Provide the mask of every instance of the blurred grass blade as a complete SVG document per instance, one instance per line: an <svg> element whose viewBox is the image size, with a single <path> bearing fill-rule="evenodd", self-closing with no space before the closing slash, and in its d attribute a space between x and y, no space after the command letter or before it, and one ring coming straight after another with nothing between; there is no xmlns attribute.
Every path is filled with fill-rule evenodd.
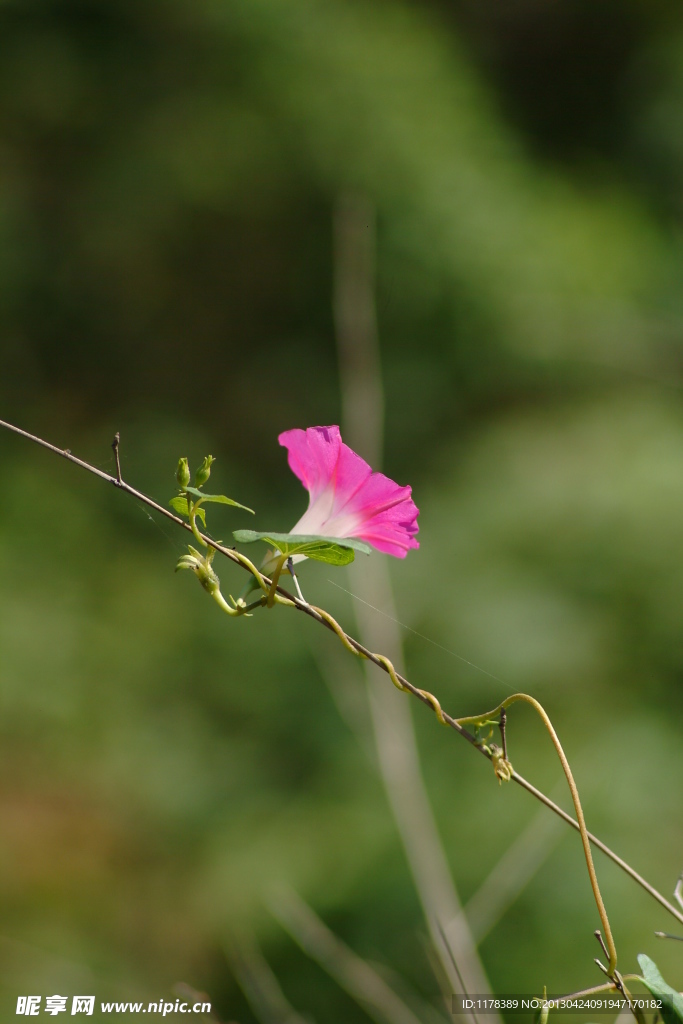
<svg viewBox="0 0 683 1024"><path fill-rule="evenodd" d="M286 998L276 976L270 967L253 937L243 933L238 937L232 937L224 941L224 952L233 974L251 1009L261 1024L313 1024L313 1018L303 1016L293 1009Z"/></svg>
<svg viewBox="0 0 683 1024"><path fill-rule="evenodd" d="M282 886L274 889L267 903L274 916L306 954L314 960L379 1024L420 1024L419 1019L377 972L332 933L308 905L291 888Z"/></svg>

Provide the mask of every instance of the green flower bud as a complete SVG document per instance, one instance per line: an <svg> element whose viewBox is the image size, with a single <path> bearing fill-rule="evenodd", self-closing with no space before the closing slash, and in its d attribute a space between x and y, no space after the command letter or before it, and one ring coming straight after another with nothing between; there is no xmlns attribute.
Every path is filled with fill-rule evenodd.
<svg viewBox="0 0 683 1024"><path fill-rule="evenodd" d="M180 458L178 463L176 476L179 487L183 490L189 485L191 477L187 458Z"/></svg>
<svg viewBox="0 0 683 1024"><path fill-rule="evenodd" d="M200 488L203 484L207 482L210 476L211 465L215 460L212 455L208 455L204 459L201 465L196 472L195 477L195 487Z"/></svg>

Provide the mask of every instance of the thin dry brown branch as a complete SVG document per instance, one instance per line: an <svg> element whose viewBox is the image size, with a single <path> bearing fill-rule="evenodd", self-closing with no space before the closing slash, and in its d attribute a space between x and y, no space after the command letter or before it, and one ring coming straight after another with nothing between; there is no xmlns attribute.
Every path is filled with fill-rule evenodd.
<svg viewBox="0 0 683 1024"><path fill-rule="evenodd" d="M0 426L35 443L113 485L190 533L192 532L188 524L140 491L82 460L34 435L5 421L0 420ZM333 634L342 637L345 644L391 677L388 660L364 647L360 642L339 628L340 633L319 610L279 586L276 591L287 599L288 605L325 627ZM683 913L674 906L633 868L593 834L588 832L589 840L650 895L678 921L683 925ZM575 819L541 791L514 770L510 779L524 789L576 830L581 831ZM443 722L471 745L476 750L490 761L492 755L481 746L474 735L458 723L454 717L442 711ZM434 712L434 706L427 695L402 675L397 673L397 677L404 691L409 693ZM220 544L206 535L202 535L205 542L232 562L247 571L235 551Z"/></svg>

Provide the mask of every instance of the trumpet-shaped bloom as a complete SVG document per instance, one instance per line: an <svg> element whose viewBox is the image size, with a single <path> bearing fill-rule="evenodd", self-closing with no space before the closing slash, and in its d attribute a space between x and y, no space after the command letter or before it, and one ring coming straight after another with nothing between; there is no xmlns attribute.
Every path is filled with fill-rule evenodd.
<svg viewBox="0 0 683 1024"><path fill-rule="evenodd" d="M416 538L418 509L412 500L410 486L400 486L381 473L372 471L371 467L342 441L338 426L316 427L293 429L279 435L279 443L287 449L289 466L309 492L309 507L290 533L341 538L357 538L388 554L403 558L409 549L420 547Z"/></svg>

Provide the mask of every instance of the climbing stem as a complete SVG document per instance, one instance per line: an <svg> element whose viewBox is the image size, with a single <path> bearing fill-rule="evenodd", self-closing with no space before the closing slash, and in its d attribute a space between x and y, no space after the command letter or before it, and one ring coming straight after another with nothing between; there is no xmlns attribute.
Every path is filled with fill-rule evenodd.
<svg viewBox="0 0 683 1024"><path fill-rule="evenodd" d="M266 579L263 575L250 559L242 553L235 550L230 550L230 557L235 561L240 564L250 572L266 595L270 594L270 580Z"/></svg>
<svg viewBox="0 0 683 1024"><path fill-rule="evenodd" d="M281 574L288 556L286 554L282 554L278 559L272 572L271 579L272 580L268 595L267 606L272 607L275 602L277 588L279 580Z"/></svg>
<svg viewBox="0 0 683 1024"><path fill-rule="evenodd" d="M212 597L223 611L227 614L233 617L236 617L244 614L246 610L245 608L232 608L223 597L218 587L214 590L210 591Z"/></svg>
<svg viewBox="0 0 683 1024"><path fill-rule="evenodd" d="M199 506L200 501L190 504L188 497L188 514L190 525L193 535L199 544L207 548L207 543L203 538L196 525L196 511Z"/></svg>
<svg viewBox="0 0 683 1024"><path fill-rule="evenodd" d="M592 890L604 932L605 945L609 960L607 971L609 977L614 978L617 964L617 953L605 906L601 894L593 861L589 838L578 790L568 761L556 732L547 714L542 706L535 698L523 693L516 693L509 697L490 712L483 715L455 719L459 725L482 725L499 718L501 711L520 701L530 704L534 708L544 724L554 745L563 769L571 794L575 810Z"/></svg>

